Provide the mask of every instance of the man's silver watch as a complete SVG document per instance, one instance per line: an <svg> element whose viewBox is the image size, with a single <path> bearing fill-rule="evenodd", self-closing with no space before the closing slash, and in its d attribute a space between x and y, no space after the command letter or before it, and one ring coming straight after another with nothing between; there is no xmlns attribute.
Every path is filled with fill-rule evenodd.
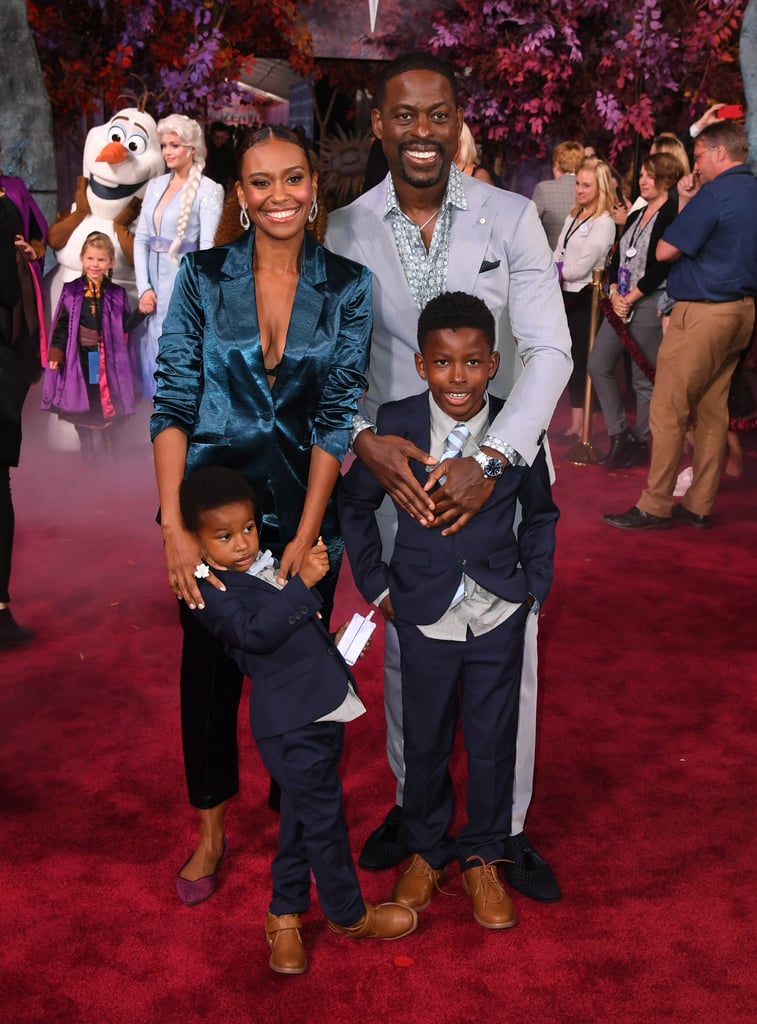
<svg viewBox="0 0 757 1024"><path fill-rule="evenodd" d="M478 463L482 470L484 477L488 479L496 479L502 475L506 467L506 463L500 459L486 454L480 450L474 457L475 461Z"/></svg>

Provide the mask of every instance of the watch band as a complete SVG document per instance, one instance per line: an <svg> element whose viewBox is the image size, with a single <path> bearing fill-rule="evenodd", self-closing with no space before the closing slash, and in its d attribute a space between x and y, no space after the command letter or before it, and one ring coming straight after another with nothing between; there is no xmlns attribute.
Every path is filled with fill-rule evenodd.
<svg viewBox="0 0 757 1024"><path fill-rule="evenodd" d="M520 466L525 465L525 461L519 453L510 445L494 435L487 434L479 444L483 447L489 447L500 453L512 466Z"/></svg>
<svg viewBox="0 0 757 1024"><path fill-rule="evenodd" d="M495 457L488 455L482 451L480 449L473 457L481 468L485 479L496 479L501 476L506 467L506 462Z"/></svg>

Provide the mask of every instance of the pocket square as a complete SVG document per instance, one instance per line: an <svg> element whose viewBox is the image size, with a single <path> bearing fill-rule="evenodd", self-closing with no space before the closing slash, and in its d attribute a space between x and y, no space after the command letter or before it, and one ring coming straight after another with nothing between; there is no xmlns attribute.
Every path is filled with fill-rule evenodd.
<svg viewBox="0 0 757 1024"><path fill-rule="evenodd" d="M495 269L500 266L501 260L491 261L483 260L478 273L484 273Z"/></svg>

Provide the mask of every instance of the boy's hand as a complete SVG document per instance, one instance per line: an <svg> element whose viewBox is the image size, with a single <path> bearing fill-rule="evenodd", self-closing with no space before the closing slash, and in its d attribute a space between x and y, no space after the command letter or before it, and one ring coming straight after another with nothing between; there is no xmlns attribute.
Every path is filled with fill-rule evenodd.
<svg viewBox="0 0 757 1024"><path fill-rule="evenodd" d="M329 563L327 550L323 540L319 537L318 542L304 553L299 569L299 574L302 580L309 589L314 586L329 572Z"/></svg>
<svg viewBox="0 0 757 1024"><path fill-rule="evenodd" d="M484 477L478 464L471 456L444 460L430 473L425 486L428 490L435 485L439 477L446 476L445 483L433 494L436 508L433 526L444 527L442 535L447 536L458 532L472 519L492 493L495 481ZM495 452L496 457L503 458L500 454ZM490 449L484 449L489 455Z"/></svg>
<svg viewBox="0 0 757 1024"><path fill-rule="evenodd" d="M341 625L337 630L334 635L334 640L335 646L339 646L338 645L347 629L349 624L349 620Z"/></svg>
<svg viewBox="0 0 757 1024"><path fill-rule="evenodd" d="M378 606L385 619L391 622L395 621L395 615L389 594L387 596L382 599Z"/></svg>
<svg viewBox="0 0 757 1024"><path fill-rule="evenodd" d="M280 558L277 581L282 588L290 577L298 574L302 575L301 571L305 561L306 556L314 550L313 540L297 535L287 544ZM318 543L322 545L322 538L318 537ZM318 579L323 578L319 575Z"/></svg>
<svg viewBox="0 0 757 1024"><path fill-rule="evenodd" d="M334 638L334 642L337 647L348 627L350 620L347 620L336 632ZM370 647L373 639L373 634L370 635L358 657L359 659L363 658Z"/></svg>

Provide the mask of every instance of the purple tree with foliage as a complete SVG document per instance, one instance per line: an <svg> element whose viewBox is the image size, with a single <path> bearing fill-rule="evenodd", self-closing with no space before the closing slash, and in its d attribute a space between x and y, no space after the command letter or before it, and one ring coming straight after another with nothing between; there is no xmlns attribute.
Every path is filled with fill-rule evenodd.
<svg viewBox="0 0 757 1024"><path fill-rule="evenodd" d="M660 130L682 131L713 101L742 102L743 90L738 61L738 38L746 0L628 0L621 4L607 0L556 0L538 7L528 0L460 0L438 16L429 45L462 72L467 117L490 140L499 140L509 162L522 157L543 156L558 139L598 137L613 160L639 136L647 139Z"/></svg>

